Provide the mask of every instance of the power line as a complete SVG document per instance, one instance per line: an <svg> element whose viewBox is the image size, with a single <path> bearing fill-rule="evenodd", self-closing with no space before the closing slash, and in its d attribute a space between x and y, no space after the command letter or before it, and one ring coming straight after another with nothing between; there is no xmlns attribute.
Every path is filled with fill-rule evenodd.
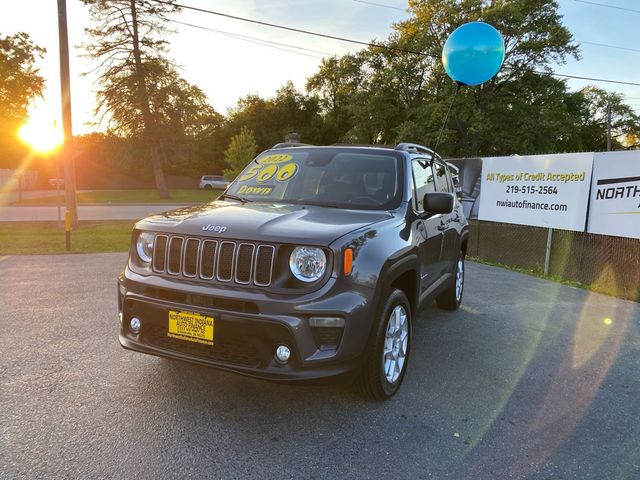
<svg viewBox="0 0 640 480"><path fill-rule="evenodd" d="M407 12L407 10L408 9L399 7L383 4L377 3L364 0L352 0L355 2L384 8L396 10L404 12Z"/></svg>
<svg viewBox="0 0 640 480"><path fill-rule="evenodd" d="M544 72L545 71L531 70L535 73L550 75L558 77L573 79L585 80L597 82L609 83L625 85L636 86L640 87L640 83L607 79L579 76L563 74Z"/></svg>
<svg viewBox="0 0 640 480"><path fill-rule="evenodd" d="M622 7L606 4L604 4L587 0L574 0L577 2L591 5L603 7L608 8L625 11L636 13L640 13L640 10L633 9Z"/></svg>
<svg viewBox="0 0 640 480"><path fill-rule="evenodd" d="M618 46L613 45L594 42L581 40L577 40L579 43L610 48L629 51L638 52L640 52L640 49Z"/></svg>
<svg viewBox="0 0 640 480"><path fill-rule="evenodd" d="M423 56L430 56L423 52L413 51L387 45L368 42L317 32L271 23L223 13L202 8L186 5L165 0L152 0L158 3L174 6L188 10L219 16L231 19L284 30L330 39L377 48Z"/></svg>
<svg viewBox="0 0 640 480"><path fill-rule="evenodd" d="M232 15L187 5L172 2L165 0L153 0L154 2L175 6L186 9L246 22L294 32L352 43L389 50L423 56L431 56L423 52L419 52L386 45L378 44L356 40L295 28ZM563 78L591 81L596 82L635 86L640 87L640 83L610 79L606 79L573 75L555 73L538 70L531 70L535 73Z"/></svg>
<svg viewBox="0 0 640 480"><path fill-rule="evenodd" d="M579 43L609 48L616 49L631 51L636 52L640 52L640 49L626 47L595 42L582 40L577 40ZM369 5L379 7L390 9L399 10L406 12L407 10L402 8L384 4L369 1L365 0L352 0L355 2ZM610 5L599 4L592 2L585 1L582 3L587 3L597 5L606 6ZM630 10L635 12L637 10ZM640 13L640 11L636 12Z"/></svg>
<svg viewBox="0 0 640 480"><path fill-rule="evenodd" d="M325 55L333 56L334 54L317 50L307 48L285 43L271 41L255 37L228 32L186 22L175 20L169 20L170 22L182 25L215 33L251 43L273 48L287 52L293 53L306 56L313 58L322 59L322 57L292 50L289 49L291 48L308 52L318 53ZM281 47L289 47L287 48L279 48Z"/></svg>

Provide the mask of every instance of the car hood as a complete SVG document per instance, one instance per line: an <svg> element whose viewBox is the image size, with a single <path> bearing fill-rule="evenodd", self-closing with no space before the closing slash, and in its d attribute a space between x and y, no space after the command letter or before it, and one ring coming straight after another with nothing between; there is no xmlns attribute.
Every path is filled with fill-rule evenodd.
<svg viewBox="0 0 640 480"><path fill-rule="evenodd" d="M243 204L233 201L216 201L210 204L178 209L150 216L137 224L137 228L156 231L189 235L206 236L222 239L232 239L327 246L336 239L354 230L393 217L388 211L351 210L307 205L256 203Z"/></svg>

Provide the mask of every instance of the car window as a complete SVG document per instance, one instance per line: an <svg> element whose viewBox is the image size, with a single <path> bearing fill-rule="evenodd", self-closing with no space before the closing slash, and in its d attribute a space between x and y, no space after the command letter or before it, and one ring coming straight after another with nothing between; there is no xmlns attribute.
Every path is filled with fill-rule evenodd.
<svg viewBox="0 0 640 480"><path fill-rule="evenodd" d="M438 162L434 162L433 167L435 175L435 179L436 189L439 192L452 192L447 173L448 174L446 166Z"/></svg>
<svg viewBox="0 0 640 480"><path fill-rule="evenodd" d="M456 192L455 184L452 173L448 168L447 170L447 177L450 191L452 192Z"/></svg>
<svg viewBox="0 0 640 480"><path fill-rule="evenodd" d="M423 211L423 199L425 194L428 193L435 192L435 186L432 168L429 164L430 160L425 158L420 158L412 160L412 167L415 184L415 192L414 196L415 202L415 207L417 211Z"/></svg>
<svg viewBox="0 0 640 480"><path fill-rule="evenodd" d="M298 148L279 151L270 150L257 157L234 181L229 190L230 194L238 195L253 201L259 201L306 204L342 208L377 209L393 209L400 203L402 195L401 154L392 151L384 152L371 149L339 148Z"/></svg>

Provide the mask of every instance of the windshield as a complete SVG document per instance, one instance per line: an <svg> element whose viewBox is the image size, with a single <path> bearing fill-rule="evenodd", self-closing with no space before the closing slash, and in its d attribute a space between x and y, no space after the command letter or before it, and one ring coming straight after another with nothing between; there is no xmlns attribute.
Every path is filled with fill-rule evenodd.
<svg viewBox="0 0 640 480"><path fill-rule="evenodd" d="M295 203L357 209L391 209L397 207L401 199L401 158L396 152L374 151L369 149L311 148L297 148L284 150L273 150L261 153L236 179L226 193L252 201L283 203Z"/></svg>

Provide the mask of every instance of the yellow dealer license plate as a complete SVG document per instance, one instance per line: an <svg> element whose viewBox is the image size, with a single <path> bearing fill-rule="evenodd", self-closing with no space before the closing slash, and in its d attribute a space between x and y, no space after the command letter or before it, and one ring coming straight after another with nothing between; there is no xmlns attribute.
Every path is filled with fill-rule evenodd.
<svg viewBox="0 0 640 480"><path fill-rule="evenodd" d="M214 331L214 318L192 312L174 311L169 310L168 319L168 337L209 345L213 345Z"/></svg>

